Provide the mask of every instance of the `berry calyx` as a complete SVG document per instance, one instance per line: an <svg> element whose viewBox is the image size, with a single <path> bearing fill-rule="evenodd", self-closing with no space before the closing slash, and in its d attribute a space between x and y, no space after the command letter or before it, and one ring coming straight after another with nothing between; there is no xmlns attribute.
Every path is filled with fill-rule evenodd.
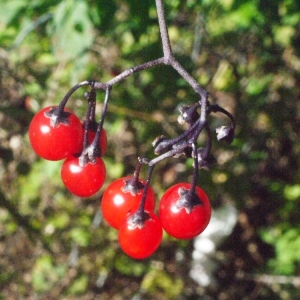
<svg viewBox="0 0 300 300"><path fill-rule="evenodd" d="M105 165L102 159L97 157L94 161L82 160L81 157L71 156L66 159L63 164L61 170L61 177L64 184L69 191L75 195L82 197L89 197L93 195L100 190L104 182L106 175L106 170Z"/></svg>
<svg viewBox="0 0 300 300"><path fill-rule="evenodd" d="M30 124L29 131L29 139L32 147L39 156L45 159L54 161L63 159L81 151L83 140L83 130L79 118L73 113L67 109L60 111L58 107L52 106L51 107L47 107L39 111L33 118Z"/></svg>
<svg viewBox="0 0 300 300"><path fill-rule="evenodd" d="M103 195L101 203L101 208L104 219L106 220L108 224L116 229L119 229L122 223L127 217L138 209L140 205L142 199L145 182L144 180L139 179L134 176L128 176L116 180L107 187ZM153 212L155 208L155 195L153 190L150 186L147 191L145 206L145 210L149 212Z"/></svg>
<svg viewBox="0 0 300 300"><path fill-rule="evenodd" d="M159 219L154 213L150 212L144 212L142 216L138 213L133 214L123 222L121 226L119 231L118 238L120 245L123 251L129 256L135 259L144 259L152 255L158 248L161 242L163 233L162 227L161 223Z"/></svg>
<svg viewBox="0 0 300 300"><path fill-rule="evenodd" d="M196 185L194 193L190 189L192 184L186 183L178 183L168 189L164 194L161 199L159 207L159 215L163 228L169 235L179 239L190 239L200 234L208 225L211 215L211 207L209 199L205 192Z"/></svg>

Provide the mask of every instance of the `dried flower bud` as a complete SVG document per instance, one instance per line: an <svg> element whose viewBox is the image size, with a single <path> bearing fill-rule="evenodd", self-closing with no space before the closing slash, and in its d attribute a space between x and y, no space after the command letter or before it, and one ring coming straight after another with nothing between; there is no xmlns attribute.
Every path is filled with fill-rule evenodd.
<svg viewBox="0 0 300 300"><path fill-rule="evenodd" d="M201 169L201 168L207 170L205 171L209 171L212 164L214 164L216 161L215 157L212 154L208 153L206 148L205 148L202 147L197 150L198 160L198 168Z"/></svg>
<svg viewBox="0 0 300 300"><path fill-rule="evenodd" d="M173 147L167 143L170 141L163 135L158 137L152 142L152 146L156 149L154 149L154 153L158 155L158 154L162 154L162 153L171 149Z"/></svg>
<svg viewBox="0 0 300 300"><path fill-rule="evenodd" d="M217 137L217 139L220 141L224 141L228 143L228 144L232 143L232 142L234 138L234 129L233 127L225 126L221 126L216 129Z"/></svg>
<svg viewBox="0 0 300 300"><path fill-rule="evenodd" d="M182 125L183 124L187 123L191 125L192 124L199 119L199 115L196 109L197 109L198 106L189 106L183 105L179 107L180 116L178 118L178 123Z"/></svg>

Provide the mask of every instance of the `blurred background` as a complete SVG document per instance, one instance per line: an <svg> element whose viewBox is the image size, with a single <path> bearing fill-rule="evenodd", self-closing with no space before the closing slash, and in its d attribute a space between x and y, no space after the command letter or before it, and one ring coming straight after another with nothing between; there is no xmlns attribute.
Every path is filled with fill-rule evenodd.
<svg viewBox="0 0 300 300"><path fill-rule="evenodd" d="M104 123L108 138L108 151L104 158L108 173L105 185L96 196L86 199L75 197L64 188L60 178L61 162L48 162L37 157L29 145L27 132L30 121L35 112L44 106L57 104L72 86L81 81L89 79L105 82L128 68L162 56L162 51L154 0L100 0L96 1L84 0L2 0L0 4L0 299L214 299L300 299L300 138L300 2L291 0L164 0L167 18L174 55L193 76L210 94L210 102L218 104L232 113L237 122L236 137L232 145L228 146L213 139L213 153L218 161L210 171L201 170L198 183L208 194L214 208L212 221L206 231L194 240L178 241L166 235L159 250L149 259L137 262L123 254L118 245L116 232L102 220L99 205L104 188L115 179L133 172L139 156L154 158L152 142L158 134L174 138L185 130L177 122L179 104L193 104L198 98L188 84L170 67L160 66L134 75L113 87L108 113ZM165 160L156 167L151 183L158 200L166 189L176 182L191 180L192 161L181 158ZM67 104L83 119L86 107L83 89L79 89ZM217 114L210 117L209 122L215 128L228 122ZM103 101L103 94L99 92L97 107L99 118ZM143 177L148 170L142 170Z"/></svg>

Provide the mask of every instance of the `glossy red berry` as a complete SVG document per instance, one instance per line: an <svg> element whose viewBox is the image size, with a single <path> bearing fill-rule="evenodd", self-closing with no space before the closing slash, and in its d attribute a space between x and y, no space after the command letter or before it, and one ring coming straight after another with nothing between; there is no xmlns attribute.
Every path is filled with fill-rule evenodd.
<svg viewBox="0 0 300 300"><path fill-rule="evenodd" d="M82 197L89 197L93 195L100 190L104 182L106 175L106 170L104 162L101 158L96 158L94 162L89 162L82 164L79 157L71 156L64 161L61 170L61 177L64 184L69 191L75 195Z"/></svg>
<svg viewBox="0 0 300 300"><path fill-rule="evenodd" d="M209 199L205 192L200 188L196 186L196 196L193 200L187 198L187 194L191 186L189 183L178 183L167 190L162 197L159 206L159 216L165 231L172 236L179 239L190 239L200 234L207 226L210 220L211 214L211 207Z"/></svg>
<svg viewBox="0 0 300 300"><path fill-rule="evenodd" d="M133 182L133 177L127 176L116 180L107 187L103 195L101 203L101 208L104 219L108 222L109 225L117 229L119 229L122 223L127 217L138 209L142 198L143 192L143 187L145 183L143 180L139 179L139 183L137 187L132 185L137 185ZM153 212L155 208L155 194L150 186L147 191L145 206L145 210L149 212Z"/></svg>
<svg viewBox="0 0 300 300"><path fill-rule="evenodd" d="M77 153L81 150L83 142L83 130L79 118L73 113L66 108L59 116L55 116L55 111L57 111L57 107L46 107L38 112L31 121L29 129L29 139L33 149L40 156L45 159L54 161L63 159L73 154Z"/></svg>
<svg viewBox="0 0 300 300"><path fill-rule="evenodd" d="M163 232L161 223L158 217L153 213L144 213L144 221L137 220L136 215L138 214L133 214L123 222L121 226L119 231L118 238L120 245L123 251L129 256L135 259L143 259L148 257L154 253L160 245L162 238Z"/></svg>

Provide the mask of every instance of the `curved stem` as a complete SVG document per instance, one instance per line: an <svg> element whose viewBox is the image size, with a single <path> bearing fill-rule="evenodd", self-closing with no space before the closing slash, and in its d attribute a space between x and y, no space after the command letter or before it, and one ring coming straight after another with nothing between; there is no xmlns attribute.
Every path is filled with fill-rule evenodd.
<svg viewBox="0 0 300 300"><path fill-rule="evenodd" d="M107 82L106 84L111 86L117 83L122 81L126 78L140 71L142 71L158 65L164 64L164 59L163 57L155 60L144 63L140 65L138 65L124 71L117 76Z"/></svg>
<svg viewBox="0 0 300 300"><path fill-rule="evenodd" d="M126 78L137 72L148 69L155 66L164 64L170 66L179 73L179 74L194 90L200 97L199 103L201 106L201 111L199 119L184 133L178 137L165 142L157 146L155 150L160 156L148 162L149 167L151 171L155 164L164 159L181 153L187 146L192 144L193 149L196 140L203 129L206 125L208 112L216 110L216 111L220 111L228 115L229 114L218 107L214 107L209 111L208 92L200 86L196 80L186 71L173 55L167 27L165 17L164 9L162 0L155 0L158 20L163 49L163 57L135 66L122 72L122 73L105 83L93 81L85 81L78 84L71 89L64 97L59 106L59 111L63 109L67 101L76 90L82 86L89 85L94 89L104 89L106 93L101 119L98 126L96 135L92 143L89 147L92 152L90 153L95 153L97 147L99 142L104 119L107 109L110 92L113 85L124 80ZM197 157L197 149L194 156ZM164 151L168 152L161 154Z"/></svg>
<svg viewBox="0 0 300 300"><path fill-rule="evenodd" d="M207 100L208 92L200 86L197 82L183 67L175 58L172 58L169 63L189 84L200 97L201 99ZM206 103L203 104L206 106ZM202 101L201 104L203 105Z"/></svg>
<svg viewBox="0 0 300 300"><path fill-rule="evenodd" d="M206 120L205 122L202 122L199 117L199 122L197 128L193 134L192 138L194 142L197 138L198 138L203 129L207 124Z"/></svg>
<svg viewBox="0 0 300 300"><path fill-rule="evenodd" d="M109 98L111 89L111 86L107 85L106 86L106 92L103 109L100 121L97 127L96 135L95 135L94 139L91 144L84 148L79 158L79 162L81 166L83 166L88 162L95 162L96 158L101 156L102 155L100 146L99 145L100 138L103 125L105 116L106 115ZM92 91L94 88L94 86L92 86Z"/></svg>
<svg viewBox="0 0 300 300"><path fill-rule="evenodd" d="M197 183L199 170L198 169L198 156L196 142L195 140L192 144L192 149L194 160L194 170L193 177L191 185L190 190L191 195L195 193L195 191Z"/></svg>
<svg viewBox="0 0 300 300"><path fill-rule="evenodd" d="M196 93L200 95L202 105L204 110L206 109L206 102L208 94L205 89L202 88L197 82L182 66L174 57L172 51L168 31L165 19L164 6L163 8L162 0L156 0L156 5L158 20L160 31L163 49L164 59L164 63L173 67L190 85L194 89ZM206 120L206 116L204 112L201 116L201 120L204 121Z"/></svg>
<svg viewBox="0 0 300 300"><path fill-rule="evenodd" d="M143 193L142 197L141 202L138 209L136 213L139 215L143 215L145 206L147 193L150 183L152 173L155 165L149 165L149 167L147 177L143 191Z"/></svg>
<svg viewBox="0 0 300 300"><path fill-rule="evenodd" d="M133 193L136 195L141 189L144 189L144 186L142 182L140 181L139 180L140 171L143 164L142 161L138 160L138 163L134 172L132 176L129 180L126 181L126 184L124 188L123 186L123 190L132 192Z"/></svg>
<svg viewBox="0 0 300 300"><path fill-rule="evenodd" d="M167 140L166 141L159 144L155 147L155 153L157 154L161 154L163 151L168 149L169 147L174 145L177 144L185 139L189 136L194 135L194 133L200 124L201 123L200 118L190 127L190 128L180 135L175 138ZM197 131L198 133L198 130Z"/></svg>
<svg viewBox="0 0 300 300"><path fill-rule="evenodd" d="M139 180L140 171L143 164L138 158L138 163L135 170L134 171L133 178L135 183L137 184Z"/></svg>
<svg viewBox="0 0 300 300"><path fill-rule="evenodd" d="M141 192L140 191L144 189L144 185L139 179L140 172L141 168L144 163L139 159L135 170L132 176L126 179L125 180L125 184L122 188L122 191L126 192L130 192L133 195L138 195L136 194Z"/></svg>
<svg viewBox="0 0 300 300"><path fill-rule="evenodd" d="M235 128L235 121L233 117L228 111L221 107L217 104L213 104L215 105L210 105L209 110L215 113L218 112L220 112L224 114L229 118L230 118L230 119L232 123L232 128Z"/></svg>
<svg viewBox="0 0 300 300"><path fill-rule="evenodd" d="M156 4L157 14L163 49L164 56L155 60L144 63L140 65L135 66L122 72L122 73L105 83L98 82L90 80L84 81L79 83L69 90L61 102L59 106L59 110L63 110L63 109L71 95L79 88L83 86L88 85L92 86L96 89L102 89L107 90L108 87L113 85L121 81L135 73L162 64L169 65L179 73L189 84L201 98L201 106L202 106L200 119L205 122L206 118L206 103L208 94L197 82L182 66L174 57L172 52L167 26L165 20L164 8L163 5L162 0L156 0Z"/></svg>
<svg viewBox="0 0 300 300"><path fill-rule="evenodd" d="M86 119L84 125L84 134L83 149L85 149L88 145L88 132L90 124L94 119L95 108L96 98L96 93L94 89L92 88L93 89L89 92L88 101L88 108L86 114Z"/></svg>
<svg viewBox="0 0 300 300"><path fill-rule="evenodd" d="M90 80L86 80L86 81L81 82L72 87L63 98L60 103L58 108L60 113L64 108L67 102L73 93L78 89L84 86L89 86L87 85L93 86L94 81Z"/></svg>
<svg viewBox="0 0 300 300"><path fill-rule="evenodd" d="M206 121L206 103L208 95L207 91L200 86L197 82L182 66L174 57L171 47L168 31L165 19L164 7L162 1L163 0L156 0L156 7L159 26L161 36L163 51L163 57L134 67L126 70L106 83L108 85L112 85L123 80L127 77L137 72L162 64L169 65L179 73L201 98L201 104L203 112L200 117L202 121Z"/></svg>
<svg viewBox="0 0 300 300"><path fill-rule="evenodd" d="M103 125L105 117L107 110L109 99L110 95L111 87L110 85L107 85L106 88L105 100L104 101L102 113L101 118L97 127L97 131L94 139L91 145L95 147L98 147L100 138Z"/></svg>

